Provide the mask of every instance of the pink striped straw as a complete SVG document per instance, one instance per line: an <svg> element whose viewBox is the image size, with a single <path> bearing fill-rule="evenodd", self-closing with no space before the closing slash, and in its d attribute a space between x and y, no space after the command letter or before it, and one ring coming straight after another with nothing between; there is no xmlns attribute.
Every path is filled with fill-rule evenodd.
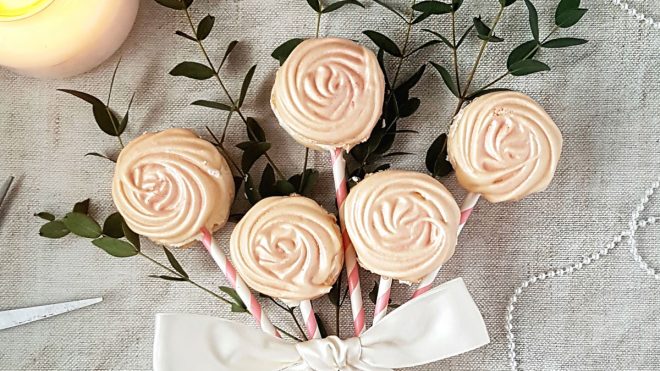
<svg viewBox="0 0 660 371"><path fill-rule="evenodd" d="M470 192L466 195L461 208L461 214L457 234L460 234L478 201L480 197L480 194ZM431 289L434 281L439 272L442 267L438 267L437 269L429 274L423 278L418 287L411 298L415 298L425 293Z"/></svg>
<svg viewBox="0 0 660 371"><path fill-rule="evenodd" d="M262 310L261 306L244 281L237 273L235 269L215 240L210 232L206 228L202 228L201 232L203 236L202 241L203 244L222 271L238 295L263 331L276 337L281 337L279 333Z"/></svg>
<svg viewBox="0 0 660 371"><path fill-rule="evenodd" d="M306 327L308 339L320 339L321 335L318 326L313 308L310 300L305 300L300 302L299 307Z"/></svg>
<svg viewBox="0 0 660 371"><path fill-rule="evenodd" d="M361 292L359 273L359 268L355 251L345 229L343 227L342 232L343 243L345 255L345 262L353 319L355 336L359 336L366 330L365 321L365 316ZM340 209L348 193L347 187L346 170L346 165L342 149L338 148L330 152L336 193L337 204Z"/></svg>
<svg viewBox="0 0 660 371"><path fill-rule="evenodd" d="M375 306L373 322L374 325L380 321L386 314L388 309L391 290L392 279L391 278L380 276L379 287Z"/></svg>

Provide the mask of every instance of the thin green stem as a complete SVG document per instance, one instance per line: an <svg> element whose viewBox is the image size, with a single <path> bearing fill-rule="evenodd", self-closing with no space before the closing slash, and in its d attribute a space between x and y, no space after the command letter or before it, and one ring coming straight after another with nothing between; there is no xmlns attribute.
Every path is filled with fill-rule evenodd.
<svg viewBox="0 0 660 371"><path fill-rule="evenodd" d="M213 75L217 81L232 106L232 110L236 112L245 124L252 136L255 136L250 126L247 126L247 119L234 99L229 92L217 71L208 53L201 40L197 37L195 37L197 43L201 51L205 58L210 69L213 70ZM275 172L280 179L287 179L276 165L267 152L263 154L273 168ZM196 35L196 29L187 7L184 11L189 24L194 34Z"/></svg>
<svg viewBox="0 0 660 371"><path fill-rule="evenodd" d="M113 72L109 89L108 96L106 104L106 111L111 121L116 134L120 145L123 150L124 144L122 140L121 135L119 132L119 124L115 120L115 116L111 112L109 107L110 105L111 97L117 72L121 61L121 56L117 63Z"/></svg>
<svg viewBox="0 0 660 371"><path fill-rule="evenodd" d="M315 38L319 38L320 30L321 18L322 14L321 12L317 12L316 23L316 27Z"/></svg>
<svg viewBox="0 0 660 371"><path fill-rule="evenodd" d="M223 144L226 138L226 135L227 131L231 118L233 114L233 111L230 111L228 114L225 124L225 125L222 132L221 139L219 143L222 144Z"/></svg>
<svg viewBox="0 0 660 371"><path fill-rule="evenodd" d="M458 66L458 57L456 43L457 45L456 36L455 17L455 13L453 10L451 13L452 42L453 44L452 52L453 50L453 60L456 79L456 83L458 90L459 97L461 94L459 69Z"/></svg>
<svg viewBox="0 0 660 371"><path fill-rule="evenodd" d="M215 142L213 143L216 147L221 153L229 162L234 168L241 177L244 178L245 174L242 170L237 164L231 157L224 147L223 145L214 134L208 126L205 127Z"/></svg>
<svg viewBox="0 0 660 371"><path fill-rule="evenodd" d="M308 339L305 332L299 322L294 312L294 308L292 308L285 306L281 304L275 299L269 296L268 297L269 301L270 300L277 306L291 315L294 321L300 332L305 340L309 340Z"/></svg>
<svg viewBox="0 0 660 371"><path fill-rule="evenodd" d="M407 25L404 42L402 50L402 55L399 59L399 61L396 69L394 78L392 84L392 88L395 88L402 67L403 61L407 58L406 53L409 43L410 36L412 28L412 24L414 17L414 12L413 8L417 0L412 0L411 6L411 11L409 19L407 22Z"/></svg>
<svg viewBox="0 0 660 371"><path fill-rule="evenodd" d="M472 69L469 75L465 86L461 95L462 98L465 98L466 93L467 94L475 76L478 67L480 63L490 39L493 35L496 27L500 20L504 10L504 6L500 6L500 9L497 14L494 20L487 38L483 41L476 59ZM463 102L461 102L462 107ZM457 109L460 111L460 108Z"/></svg>

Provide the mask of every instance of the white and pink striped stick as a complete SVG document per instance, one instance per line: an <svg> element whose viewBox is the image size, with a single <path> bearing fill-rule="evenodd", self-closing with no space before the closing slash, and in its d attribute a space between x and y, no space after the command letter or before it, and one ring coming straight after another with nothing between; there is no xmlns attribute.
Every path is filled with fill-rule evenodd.
<svg viewBox="0 0 660 371"><path fill-rule="evenodd" d="M261 306L244 281L237 273L235 269L215 240L210 232L206 228L202 228L202 242L205 247L224 274L238 295L263 331L276 337L281 337L277 330L270 321L267 316L263 311Z"/></svg>
<svg viewBox="0 0 660 371"><path fill-rule="evenodd" d="M392 279L390 278L381 276L380 278L378 292L375 306L373 322L374 325L380 321L386 314L388 309L391 290Z"/></svg>
<svg viewBox="0 0 660 371"><path fill-rule="evenodd" d="M359 268L355 251L345 229L342 229L342 235L345 259L345 263L353 319L355 336L359 336L366 330L365 321L365 316L361 292L359 273ZM346 165L342 149L337 147L331 154L332 167L336 192L336 198L339 209L344 201L347 195Z"/></svg>
<svg viewBox="0 0 660 371"><path fill-rule="evenodd" d="M480 194L470 192L466 195L461 208L461 212L459 224L457 233L460 234L472 212L478 201L480 197ZM439 272L442 267L438 267L436 270L424 277L413 294L412 298L415 298L425 293L431 289L434 281Z"/></svg>
<svg viewBox="0 0 660 371"><path fill-rule="evenodd" d="M310 300L305 300L300 302L299 307L306 327L308 339L320 339L321 335L318 326L313 308Z"/></svg>

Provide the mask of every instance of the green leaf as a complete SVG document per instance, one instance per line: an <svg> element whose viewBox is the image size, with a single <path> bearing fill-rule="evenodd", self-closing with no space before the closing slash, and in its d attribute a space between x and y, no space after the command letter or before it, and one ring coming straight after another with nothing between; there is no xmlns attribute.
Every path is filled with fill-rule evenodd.
<svg viewBox="0 0 660 371"><path fill-rule="evenodd" d="M91 241L94 245L100 248L110 255L116 257L121 257L119 258L135 256L138 252L130 243L110 237L102 237Z"/></svg>
<svg viewBox="0 0 660 371"><path fill-rule="evenodd" d="M133 93L130 100L128 105L127 110L119 125L119 132L123 133L125 130L127 126L129 118L129 114L135 95L135 93Z"/></svg>
<svg viewBox="0 0 660 371"><path fill-rule="evenodd" d="M234 301L235 302L232 306L232 312L238 313L243 312L248 312L247 308L236 291L232 288L224 286L220 286L219 289L223 292L230 296Z"/></svg>
<svg viewBox="0 0 660 371"><path fill-rule="evenodd" d="M452 167L447 158L447 148L446 143L448 135L443 133L434 140L427 152L425 163L428 171L435 177L441 177L447 175L452 171Z"/></svg>
<svg viewBox="0 0 660 371"><path fill-rule="evenodd" d="M518 46L512 50L508 57L507 62L507 68L510 68L513 64L522 60L529 59L534 57L538 50L538 44L536 40L530 40Z"/></svg>
<svg viewBox="0 0 660 371"><path fill-rule="evenodd" d="M485 89L479 90L466 97L466 100L471 100L483 95L494 92L507 91L511 91L510 89L504 88L493 88L489 89Z"/></svg>
<svg viewBox="0 0 660 371"><path fill-rule="evenodd" d="M302 174L297 174L289 178L288 181L296 188L294 189L300 190L300 194L304 196L310 196L312 193L314 187L318 181L320 174L318 170L312 169L306 169L304 179L302 179ZM303 181L302 187L300 182Z"/></svg>
<svg viewBox="0 0 660 371"><path fill-rule="evenodd" d="M514 76L523 76L543 71L549 71L550 67L544 63L537 60L527 59L515 63L509 67L509 72Z"/></svg>
<svg viewBox="0 0 660 371"><path fill-rule="evenodd" d="M273 51L271 55L274 59L278 60L281 66L286 60L291 53L298 45L305 40L301 38L294 38L285 42L279 46Z"/></svg>
<svg viewBox="0 0 660 371"><path fill-rule="evenodd" d="M200 41L206 39L212 30L214 25L215 19L215 17L214 17L209 14L209 15L205 16L199 23L196 31L197 37Z"/></svg>
<svg viewBox="0 0 660 371"><path fill-rule="evenodd" d="M408 91L417 85L417 84L420 80L425 72L426 64L424 64L413 74L407 79L394 89L398 92L407 91Z"/></svg>
<svg viewBox="0 0 660 371"><path fill-rule="evenodd" d="M266 136L264 131L258 122L252 117L248 117L246 121L246 127L248 138L253 141L262 142L266 142Z"/></svg>
<svg viewBox="0 0 660 371"><path fill-rule="evenodd" d="M49 221L53 221L55 220L55 216L53 214L46 212L38 212L40 213L35 213L34 216L36 216L45 220Z"/></svg>
<svg viewBox="0 0 660 371"><path fill-rule="evenodd" d="M356 0L341 0L343 1L338 1L329 5L323 9L321 13L328 13L336 10L344 6L349 4L358 6L362 8L366 8L363 4Z"/></svg>
<svg viewBox="0 0 660 371"><path fill-rule="evenodd" d="M501 6L506 7L507 7L515 3L518 0L499 0Z"/></svg>
<svg viewBox="0 0 660 371"><path fill-rule="evenodd" d="M72 211L84 214L88 214L90 202L90 199L86 199L84 200L79 202L75 204Z"/></svg>
<svg viewBox="0 0 660 371"><path fill-rule="evenodd" d="M247 199L250 203L252 206L261 200L261 197L258 192L255 188L251 177L248 173L246 173L244 179L244 192Z"/></svg>
<svg viewBox="0 0 660 371"><path fill-rule="evenodd" d="M192 101L191 105L203 106L204 107L210 108L227 111L231 111L233 110L231 106L223 103L213 101L203 100L197 100L193 102Z"/></svg>
<svg viewBox="0 0 660 371"><path fill-rule="evenodd" d="M423 13L427 13L437 15L451 13L453 10L452 4L448 4L437 1L424 1L417 3L413 6L413 10L418 11Z"/></svg>
<svg viewBox="0 0 660 371"><path fill-rule="evenodd" d="M230 42L227 47L224 55L220 64L218 68L218 70L222 67L233 50L238 43L238 41L236 40L234 40Z"/></svg>
<svg viewBox="0 0 660 371"><path fill-rule="evenodd" d="M385 82L385 85L387 89L391 88L391 87L388 76L384 61L384 50L379 48L377 55L377 60L380 68L383 74Z"/></svg>
<svg viewBox="0 0 660 371"><path fill-rule="evenodd" d="M420 99L416 98L412 98L403 104L400 104L399 112L399 116L402 118L410 117L412 115L416 112L421 104L421 103Z"/></svg>
<svg viewBox="0 0 660 371"><path fill-rule="evenodd" d="M580 4L580 0L560 0L556 9L555 14L555 20L557 19L558 15L566 11L575 10L579 8Z"/></svg>
<svg viewBox="0 0 660 371"><path fill-rule="evenodd" d="M117 161L107 156L100 153L94 152L89 152L84 155L85 157L90 156L96 157L103 158L110 161L114 163Z"/></svg>
<svg viewBox="0 0 660 371"><path fill-rule="evenodd" d="M170 71L170 75L175 76L182 76L198 80L205 80L210 78L214 76L214 71L207 66L196 62L182 62L176 66Z"/></svg>
<svg viewBox="0 0 660 371"><path fill-rule="evenodd" d="M71 212L64 217L62 221L67 228L73 233L79 236L87 238L96 238L100 236L102 232L100 225L93 219L87 215L79 212Z"/></svg>
<svg viewBox="0 0 660 371"><path fill-rule="evenodd" d="M430 13L422 13L414 19L412 23L413 25L421 22L428 18L433 14Z"/></svg>
<svg viewBox="0 0 660 371"><path fill-rule="evenodd" d="M180 277L163 275L149 275L149 277L156 278L158 278L169 281L177 281L181 282L184 281L188 281L188 279Z"/></svg>
<svg viewBox="0 0 660 371"><path fill-rule="evenodd" d="M266 164L266 166L263 171L259 186L259 193L264 197L268 197L272 196L276 194L275 183L276 180L273 168L270 164Z"/></svg>
<svg viewBox="0 0 660 371"><path fill-rule="evenodd" d="M397 157L402 156L415 155L412 153L408 152L404 152L398 151L400 152L391 152L383 155L384 158L391 157Z"/></svg>
<svg viewBox="0 0 660 371"><path fill-rule="evenodd" d="M173 269L177 271L178 273L186 278L190 277L189 276L180 264L172 253L167 247L163 246L162 247L163 249L169 262Z"/></svg>
<svg viewBox="0 0 660 371"><path fill-rule="evenodd" d="M107 217L104 223L103 228L103 234L104 234L110 237L116 238L120 238L124 237L123 224L124 221L122 216L117 212Z"/></svg>
<svg viewBox="0 0 660 371"><path fill-rule="evenodd" d="M372 303L375 304L377 301L377 297L379 285L377 280L374 282L374 286L372 289L369 294L369 298Z"/></svg>
<svg viewBox="0 0 660 371"><path fill-rule="evenodd" d="M135 232L126 224L125 220L122 220L122 228L124 235L128 241L132 244L137 251L140 251L141 246L140 241L140 236Z"/></svg>
<svg viewBox="0 0 660 371"><path fill-rule="evenodd" d="M271 144L267 142L261 142L250 141L237 144L239 145L236 146L244 151L241 161L241 167L244 172L249 172L251 168L258 159L271 148Z"/></svg>
<svg viewBox="0 0 660 371"><path fill-rule="evenodd" d="M386 52L396 57L403 57L402 53L399 48L391 39L384 35L378 32L368 30L363 32L366 36L370 38L377 46Z"/></svg>
<svg viewBox="0 0 660 371"><path fill-rule="evenodd" d="M100 100L92 95L83 92L67 89L58 89L58 91L64 92L79 98L91 104L95 121L100 129L107 134L113 136L118 136L122 134L124 130L120 130L120 122L115 113Z"/></svg>
<svg viewBox="0 0 660 371"><path fill-rule="evenodd" d="M183 10L188 8L193 2L193 0L154 0L158 3L163 6L176 10Z"/></svg>
<svg viewBox="0 0 660 371"><path fill-rule="evenodd" d="M480 39L485 41L494 42L502 42L503 39L494 35L491 35L491 29L482 21L481 17L473 17L473 23Z"/></svg>
<svg viewBox="0 0 660 371"><path fill-rule="evenodd" d="M275 188L277 189L278 195L285 196L287 196L296 193L296 187L288 181L286 180L278 180L275 184Z"/></svg>
<svg viewBox="0 0 660 371"><path fill-rule="evenodd" d="M307 2L309 5L315 12L320 13L321 11L321 5L320 0L307 0Z"/></svg>
<svg viewBox="0 0 660 371"><path fill-rule="evenodd" d="M39 235L43 237L50 238L54 239L61 238L69 234L70 232L63 222L58 220L54 220L42 225L39 231Z"/></svg>
<svg viewBox="0 0 660 371"><path fill-rule="evenodd" d="M431 40L427 42L414 49L405 56L408 57L426 48L443 42L444 41L438 40Z"/></svg>
<svg viewBox="0 0 660 371"><path fill-rule="evenodd" d="M451 49L455 48L454 47L454 45L445 37L439 33L431 30L429 29L422 29L422 31L430 33L437 37Z"/></svg>
<svg viewBox="0 0 660 371"><path fill-rule="evenodd" d="M325 324L324 323L320 316L315 312L314 314L317 324L319 332L319 333L321 336L321 338L326 338L328 335Z"/></svg>
<svg viewBox="0 0 660 371"><path fill-rule="evenodd" d="M454 12L458 11L461 6L463 2L463 0L452 0L452 8L453 12Z"/></svg>
<svg viewBox="0 0 660 371"><path fill-rule="evenodd" d="M473 24L465 31L459 40L456 45L456 48L459 48L465 40L469 34L474 28L474 24Z"/></svg>
<svg viewBox="0 0 660 371"><path fill-rule="evenodd" d="M329 301L333 306L338 307L340 304L341 282L341 276L333 285L330 291L327 296Z"/></svg>
<svg viewBox="0 0 660 371"><path fill-rule="evenodd" d="M237 102L238 107L241 107L243 103L245 98L255 71L257 66L253 65L248 71L245 77L242 85L238 103Z"/></svg>
<svg viewBox="0 0 660 371"><path fill-rule="evenodd" d="M587 11L587 9L577 9L573 10L568 10L558 15L556 19L556 25L561 28L568 28L578 23Z"/></svg>
<svg viewBox="0 0 660 371"><path fill-rule="evenodd" d="M538 18L538 14L536 9L531 1L532 0L524 0L526 5L528 9L529 17L530 28L534 39L538 42L539 40L539 31Z"/></svg>
<svg viewBox="0 0 660 371"><path fill-rule="evenodd" d="M384 2L380 0L374 0L375 3L385 8L391 12L395 14L405 22L407 23L408 22L408 18L407 20L406 17L389 5Z"/></svg>
<svg viewBox="0 0 660 371"><path fill-rule="evenodd" d="M430 62L432 66L436 68L436 69L440 74L445 84L449 89L456 97L460 96L457 85L455 83L452 79L452 78L448 70L442 66L433 62Z"/></svg>
<svg viewBox="0 0 660 371"><path fill-rule="evenodd" d="M559 38L550 40L540 45L545 48L561 48L575 46L584 44L588 42L587 40L576 38Z"/></svg>
<svg viewBox="0 0 660 371"><path fill-rule="evenodd" d="M175 31L175 34L182 37L192 41L197 42L198 40L194 37L182 31L177 31L179 30Z"/></svg>

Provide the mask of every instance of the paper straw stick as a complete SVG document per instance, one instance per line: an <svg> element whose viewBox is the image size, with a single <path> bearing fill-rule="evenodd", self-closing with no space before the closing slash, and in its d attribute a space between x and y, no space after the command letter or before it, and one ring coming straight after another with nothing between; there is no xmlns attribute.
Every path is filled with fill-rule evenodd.
<svg viewBox="0 0 660 371"><path fill-rule="evenodd" d="M318 326L313 308L310 300L302 300L299 306L307 331L307 339L320 339L321 335Z"/></svg>
<svg viewBox="0 0 660 371"><path fill-rule="evenodd" d="M365 330L365 317L361 292L359 273L356 254L345 229L342 228L342 235L345 259L345 264L353 319L355 336L360 336ZM346 167L342 149L336 148L331 154L332 167L336 192L337 207L341 207L347 195L347 190Z"/></svg>
<svg viewBox="0 0 660 371"><path fill-rule="evenodd" d="M277 337L281 337L277 330L270 321L267 316L263 311L261 306L244 281L237 273L235 269L215 240L210 232L206 228L202 228L201 232L203 236L202 243L211 255L214 260L229 281L231 285L239 296L262 330L267 333Z"/></svg>
<svg viewBox="0 0 660 371"><path fill-rule="evenodd" d="M478 201L480 197L480 194L474 193L468 193L463 201L461 208L461 212L459 224L457 233L460 234ZM436 277L442 267L438 267L437 269L429 274L423 278L413 295L412 298L415 298L421 295L430 290Z"/></svg>
<svg viewBox="0 0 660 371"><path fill-rule="evenodd" d="M380 278L378 291L377 298L375 306L373 322L374 325L380 321L386 315L388 308L390 298L392 279L390 278L381 276Z"/></svg>

